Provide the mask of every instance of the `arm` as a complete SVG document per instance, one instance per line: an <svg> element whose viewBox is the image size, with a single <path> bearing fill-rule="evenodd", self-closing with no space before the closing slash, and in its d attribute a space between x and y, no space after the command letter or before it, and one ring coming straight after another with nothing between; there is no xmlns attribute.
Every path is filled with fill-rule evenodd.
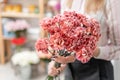
<svg viewBox="0 0 120 80"><path fill-rule="evenodd" d="M114 14L119 12L116 10L118 9L114 9L114 12L113 9L114 8L116 8L116 6L112 6L114 4L116 3L114 2L113 4L113 1L111 6L111 3L110 1L112 0L109 0L108 1L106 5L106 9L105 9L107 21L109 28L109 35L108 33L109 39L107 40L110 40L110 45L105 45L107 46L100 47L96 49L94 55L95 53L95 58L109 60L116 59L120 59L120 25L119 25L116 23L115 22L116 19L116 22L119 22L118 18L116 18L120 16Z"/></svg>

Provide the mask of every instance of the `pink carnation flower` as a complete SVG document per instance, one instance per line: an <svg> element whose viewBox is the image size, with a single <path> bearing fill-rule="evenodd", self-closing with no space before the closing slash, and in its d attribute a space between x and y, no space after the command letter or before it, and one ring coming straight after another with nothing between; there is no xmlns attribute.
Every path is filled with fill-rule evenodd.
<svg viewBox="0 0 120 80"><path fill-rule="evenodd" d="M42 38L36 41L38 42L35 43L35 47L37 51L42 51L42 52L47 54L48 52L48 39L44 38Z"/></svg>
<svg viewBox="0 0 120 80"><path fill-rule="evenodd" d="M47 18L43 19L40 23L40 25L44 30L48 31L50 35L49 40L49 46L55 50L59 51L60 50L66 50L70 52L75 52L76 54L76 58L82 62L84 63L90 60L90 59L93 55L93 51L95 50L98 39L99 41L100 33L100 26L98 22L94 19L87 18L87 17L81 14L74 12L64 12L64 13L60 15L60 14L55 16L52 18ZM38 50L42 50L44 49L46 51L48 50L45 48L43 48ZM40 43L41 45L45 43L41 43ZM41 42L41 40L39 41Z"/></svg>

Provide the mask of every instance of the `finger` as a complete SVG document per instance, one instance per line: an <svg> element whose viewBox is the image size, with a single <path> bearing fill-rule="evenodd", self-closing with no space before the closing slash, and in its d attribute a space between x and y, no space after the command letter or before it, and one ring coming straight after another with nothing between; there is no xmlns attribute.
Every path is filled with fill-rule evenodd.
<svg viewBox="0 0 120 80"><path fill-rule="evenodd" d="M46 56L42 53L38 53L39 58L46 58Z"/></svg>
<svg viewBox="0 0 120 80"><path fill-rule="evenodd" d="M48 73L48 75L53 76L55 75L55 72L53 70L49 70Z"/></svg>
<svg viewBox="0 0 120 80"><path fill-rule="evenodd" d="M59 74L58 70L55 68L51 68L51 70L47 73L51 76L55 76Z"/></svg>
<svg viewBox="0 0 120 80"><path fill-rule="evenodd" d="M50 70L53 66L54 68L55 61L51 61L48 65L48 70Z"/></svg>
<svg viewBox="0 0 120 80"><path fill-rule="evenodd" d="M61 72L65 69L66 65L67 64L61 64L61 67L56 69L54 66L55 62L56 61L52 61L49 63L48 70L48 74L51 76L55 76L59 74L61 73L59 72Z"/></svg>
<svg viewBox="0 0 120 80"><path fill-rule="evenodd" d="M61 73L61 71L59 70L57 70L57 75Z"/></svg>
<svg viewBox="0 0 120 80"><path fill-rule="evenodd" d="M66 65L67 64L61 64L61 67L56 70L60 70L58 71L61 72L65 69Z"/></svg>
<svg viewBox="0 0 120 80"><path fill-rule="evenodd" d="M58 57L51 59L53 60L59 63L60 63L64 64L74 62L76 58L75 57L74 55L69 55L71 56L65 56L67 57L61 56L56 56Z"/></svg>
<svg viewBox="0 0 120 80"><path fill-rule="evenodd" d="M66 67L68 65L66 64L61 64L61 67Z"/></svg>
<svg viewBox="0 0 120 80"><path fill-rule="evenodd" d="M67 56L66 59L67 63L74 62L75 60L75 56L73 55L69 56Z"/></svg>
<svg viewBox="0 0 120 80"><path fill-rule="evenodd" d="M67 57L59 56L55 58L52 58L52 60L56 61L56 62L64 64L65 62L66 64L66 58Z"/></svg>
<svg viewBox="0 0 120 80"><path fill-rule="evenodd" d="M74 62L76 58L75 57L74 55L69 55L71 56L65 56L67 57L61 56L56 56L52 57L52 60L57 62L60 63L64 64Z"/></svg>
<svg viewBox="0 0 120 80"><path fill-rule="evenodd" d="M52 55L51 53L48 53L46 57L49 59L53 56Z"/></svg>
<svg viewBox="0 0 120 80"><path fill-rule="evenodd" d="M64 63L64 62L61 58L61 60L57 58L52 58L53 61L60 63Z"/></svg>

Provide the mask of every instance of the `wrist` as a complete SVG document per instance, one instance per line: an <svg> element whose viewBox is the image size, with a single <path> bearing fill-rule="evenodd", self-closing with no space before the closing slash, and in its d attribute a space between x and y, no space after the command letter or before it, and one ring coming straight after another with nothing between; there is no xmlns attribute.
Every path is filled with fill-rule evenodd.
<svg viewBox="0 0 120 80"><path fill-rule="evenodd" d="M100 49L97 47L94 52L93 55L94 57L98 57L100 53Z"/></svg>
<svg viewBox="0 0 120 80"><path fill-rule="evenodd" d="M73 55L69 56L67 56L66 59L66 61L69 61L66 63L70 63L75 61L75 56Z"/></svg>

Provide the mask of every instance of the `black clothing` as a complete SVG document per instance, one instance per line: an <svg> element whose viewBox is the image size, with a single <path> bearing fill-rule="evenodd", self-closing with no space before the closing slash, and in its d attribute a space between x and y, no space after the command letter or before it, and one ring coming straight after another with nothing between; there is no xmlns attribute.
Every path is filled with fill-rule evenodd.
<svg viewBox="0 0 120 80"><path fill-rule="evenodd" d="M92 58L88 63L84 63L84 64L77 60L73 63L69 63L68 66L68 67L65 72L65 80L114 80L113 67L110 61L108 61L97 59Z"/></svg>

